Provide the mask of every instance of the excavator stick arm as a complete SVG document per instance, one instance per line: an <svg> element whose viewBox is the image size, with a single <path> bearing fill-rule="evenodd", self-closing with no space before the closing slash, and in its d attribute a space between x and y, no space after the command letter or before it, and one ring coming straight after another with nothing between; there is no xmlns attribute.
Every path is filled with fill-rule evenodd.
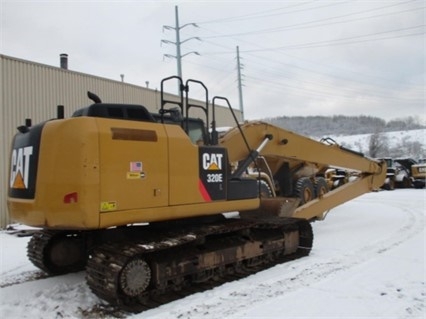
<svg viewBox="0 0 426 319"><path fill-rule="evenodd" d="M314 179L319 172L325 167L332 167L345 169L356 172L356 179L330 192L323 194L317 194L317 197L298 206L294 198L284 197L262 199L259 213L272 213L264 207L270 207L274 210L273 214L283 217L295 217L307 219L321 219L328 210L370 191L380 188L386 177L386 163L369 158L360 153L352 151L342 147L335 143L331 144L322 143L264 122L252 122L244 124L239 130L234 129L230 131L221 138L220 143L227 148L230 162L238 162L248 157L247 155L252 150L247 150L240 134L244 134L250 148L256 148L268 136L271 140L258 152L268 164L273 175L279 172L281 166L286 164L292 172L298 171L306 177Z"/></svg>
<svg viewBox="0 0 426 319"><path fill-rule="evenodd" d="M357 179L323 195L323 196L310 201L303 205L296 208L291 216L294 217L307 219L309 220L314 219L323 219L329 210L350 200L362 195L367 192L379 189L383 182L386 176L386 169L383 170L384 174L382 173L378 175L368 175L362 176Z"/></svg>

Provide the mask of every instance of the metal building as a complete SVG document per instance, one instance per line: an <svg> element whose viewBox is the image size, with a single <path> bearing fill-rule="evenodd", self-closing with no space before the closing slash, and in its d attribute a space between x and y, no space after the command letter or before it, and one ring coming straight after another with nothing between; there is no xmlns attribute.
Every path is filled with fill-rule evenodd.
<svg viewBox="0 0 426 319"><path fill-rule="evenodd" d="M103 102L110 103L117 103L142 104L152 112L158 112L161 106L159 91L130 84L68 70L67 65L67 55L61 55L60 67L55 67L2 55L0 55L0 105L1 109L0 116L1 129L0 178L0 229L12 222L8 217L6 201L7 195L9 155L10 151L9 147L13 136L17 132L16 128L24 123L26 118L31 118L34 124L52 118L56 118L56 105L65 105L65 117L69 116L77 109L92 103L87 97L87 91L92 91L101 97ZM216 112L216 118L217 126L234 126L233 120L227 107L217 107ZM203 118L196 107L192 116ZM167 100L178 99L175 95L167 94ZM242 119L240 111L235 110L238 119ZM191 103L196 104L203 102L191 100Z"/></svg>

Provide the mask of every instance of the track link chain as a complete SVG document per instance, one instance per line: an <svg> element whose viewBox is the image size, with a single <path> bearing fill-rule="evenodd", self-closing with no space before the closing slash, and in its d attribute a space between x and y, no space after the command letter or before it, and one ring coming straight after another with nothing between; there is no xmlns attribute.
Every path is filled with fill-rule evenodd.
<svg viewBox="0 0 426 319"><path fill-rule="evenodd" d="M70 233L65 231L47 230L43 230L34 233L27 246L27 255L29 259L34 265L50 275L55 275L72 272L80 271L84 269L87 255L85 241L76 233Z"/></svg>
<svg viewBox="0 0 426 319"><path fill-rule="evenodd" d="M312 245L313 236L310 224L306 221L293 219L280 219L264 221L240 219L201 227L188 227L175 231L165 229L157 231L158 237L163 239L151 241L144 239L122 243L107 243L96 248L92 253L87 264L87 282L92 291L99 297L128 311L139 312L158 306L197 292L207 290L227 282L242 278L248 275L281 263L308 255ZM157 280L151 279L151 283L146 290L134 296L125 295L121 284L123 268L134 258L143 258L158 272L153 274ZM236 247L236 250L252 243L262 246L263 253L247 258L243 256L235 260L218 263L213 267L203 269L200 255L204 256ZM296 251L288 252L286 245L279 246L277 242L282 243L276 238L280 233L282 237L294 231L298 232L300 237ZM190 273L181 270L186 264L193 262L193 269ZM169 258L176 258L176 262L167 267ZM219 255L223 259L225 255Z"/></svg>
<svg viewBox="0 0 426 319"><path fill-rule="evenodd" d="M34 265L47 273L51 273L49 267L46 263L45 260L44 252L46 248L50 243L53 237L61 232L50 230L43 230L38 232L34 233L27 245L27 255L29 259Z"/></svg>

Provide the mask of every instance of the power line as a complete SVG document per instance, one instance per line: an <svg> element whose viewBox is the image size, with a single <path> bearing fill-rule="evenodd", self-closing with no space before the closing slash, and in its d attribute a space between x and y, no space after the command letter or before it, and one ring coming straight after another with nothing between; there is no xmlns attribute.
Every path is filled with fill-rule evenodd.
<svg viewBox="0 0 426 319"><path fill-rule="evenodd" d="M285 87L291 87L294 89L302 90L304 89L296 85L295 88L295 82L304 83L308 84L311 88L313 85L320 88L320 91L310 92L308 93L325 94L329 96L333 94L331 94L322 90L325 89L328 91L337 89L335 83L331 83L327 85L324 84L324 79L321 79L316 82L303 80L302 81L292 78L290 73L287 75L283 75L281 71L277 72L277 68L276 67L265 65L265 57L259 57L253 56L263 62L260 71L264 73L268 71L268 68L272 68L275 73L277 73L277 76L289 78L292 82ZM389 95L389 90L384 88L380 95L376 88L369 89L370 84L368 84L363 81L357 81L352 78L346 79L346 78L334 75L331 75L331 77L337 79L340 84L341 80L358 83L364 86L362 90L362 94L366 94L373 95L377 97L387 98ZM294 68L300 69L304 71L313 72L323 77L324 76L330 77L330 75L325 75L322 73L305 68L303 68L293 64L288 64L284 63L285 65ZM344 91L356 93L361 92L360 89L354 88L353 87L349 88L344 84L339 90L341 91L343 86ZM272 60L269 57L266 61L271 62L278 64L283 64L283 63ZM362 73L363 78L368 77L368 74ZM253 60L249 60L249 64L251 65L255 62ZM261 83L268 79L262 78ZM353 73L355 72L349 71ZM400 82L397 83L401 84Z"/></svg>
<svg viewBox="0 0 426 319"><path fill-rule="evenodd" d="M412 95L403 95L399 97L393 97L392 89L387 89L383 86L370 87L369 81L361 81L359 77L350 76L349 78L335 74L324 73L311 68L275 61L274 59L256 56L253 52L268 52L292 56L283 52L286 50L354 44L359 43L391 39L403 38L424 35L424 24L409 27L352 36L324 41L315 41L294 45L283 46L276 48L263 48L259 50L244 50L245 61L250 67L258 61L264 63L263 67L256 66L266 77L253 76L253 70L247 69L247 86L261 90L273 90L280 94L293 94L301 96L310 95L321 97L342 97L349 100L353 98L353 93L362 100L377 101L381 99L398 101L410 103L422 103L422 85L408 87L402 82L398 82L405 90L409 88ZM406 2L389 5L328 18L329 19L318 19L306 22L280 27L295 30L322 26L333 24L340 24L355 21L370 19L416 11L425 8L410 8L405 10L386 13L381 12L370 16L346 19L350 16L371 13L380 9L389 8L417 1L406 1ZM321 76L318 81L300 80L300 72L293 78L293 72L283 72L285 68L280 68L273 65L282 64ZM203 42L225 49L214 54L234 54L234 49L222 43L217 43L208 39L223 37L223 35L216 37L203 37ZM209 60L208 65L200 64L204 67L211 67L211 62L216 62L218 72L228 73L225 69L219 70L219 61L231 64L221 57ZM248 43L252 46L260 47L259 42L253 43L241 39L241 33L226 35L232 37L237 41ZM363 79L367 77L379 79L379 77L358 72L358 75L363 75ZM288 79L284 81L273 80L283 76ZM381 83L392 80L387 78L381 77ZM278 28L270 28L269 30L285 31ZM335 66L325 65L328 68L335 70ZM201 29L217 33L202 26ZM207 52L202 54L208 56L213 55ZM268 29L253 31L256 32L263 32ZM315 67L322 64L315 62ZM353 73L357 73L352 70L345 70ZM268 66L266 62L274 63ZM272 75L276 71L277 76ZM300 59L300 55L295 58ZM335 21L329 22L330 19Z"/></svg>
<svg viewBox="0 0 426 319"><path fill-rule="evenodd" d="M284 63L280 60L281 61L275 61L268 56L267 61L270 62L281 65L285 65L286 67L294 69L295 68L299 69L303 71L316 74L316 75L325 76L338 79L340 82L341 80L360 83L365 83L365 81L358 81L353 77L346 78L335 74L331 74L317 71L310 68L300 66L294 63ZM363 72L362 73L351 70L347 70L343 70L346 74L349 72L356 75L361 76L363 80L367 78L371 78L375 80L376 83L379 79L381 84L387 82L392 83L405 84L398 81L392 81L388 78L380 77ZM266 51L269 52L275 52L289 57L294 59L301 60L305 63L309 63L314 65L317 67L322 65L329 69L340 69L334 65L324 65L321 63L309 61L303 59L299 56L296 57L284 52L281 50L276 50L274 51ZM228 51L224 51L215 53L203 53L204 56L223 54L234 54L229 47L222 44L207 40L205 40L206 43L223 48ZM247 52L246 57L251 56L264 62L266 57L260 57ZM358 43L370 41L375 41L379 39L377 37L373 39L364 40L360 41L353 41L350 43ZM258 43L252 43L248 41L242 40L242 42L259 47L260 47ZM400 37L413 36L412 34L408 35L387 37L388 38L396 38ZM252 60L247 60L249 63L249 65L256 62ZM214 61L218 60L217 56ZM229 63L228 61L223 63Z"/></svg>
<svg viewBox="0 0 426 319"><path fill-rule="evenodd" d="M420 32L412 33L404 35L396 35L388 37L377 38L369 39L358 41L346 41L348 40L357 39L379 35L388 33L404 31L419 28L425 27L425 25L419 25L410 27L378 32L355 36L329 40L305 43L301 44L266 48L255 49L240 51L245 53L256 52L276 51L292 49L299 49L319 47L351 44L365 42L381 40L398 38L414 36L422 35L426 32ZM226 51L222 51L224 52L205 53L205 55L222 54L227 54L232 52Z"/></svg>
<svg viewBox="0 0 426 319"><path fill-rule="evenodd" d="M413 33L402 35L389 36L385 37L369 39L353 41L344 42L336 43L316 44L307 45L295 46L287 48L288 49L298 49L315 48L332 46L353 44L362 43L381 40L385 40L401 38L416 36L424 35L426 33L424 32L416 32L418 33ZM326 42L328 41L323 41Z"/></svg>
<svg viewBox="0 0 426 319"><path fill-rule="evenodd" d="M222 55L233 54L233 49L221 43L217 43L212 41L206 40L203 36L203 41L214 46L221 47L227 51L222 51L206 53L202 54L206 56L213 55ZM268 52L274 52L299 60L303 60L301 62L313 64L316 68L318 65L322 65L330 69L339 69L334 65L323 65L323 63L316 61L314 62L303 59L299 56L296 57L290 54L286 53L282 50L277 50L273 51L265 51ZM355 41L351 41L350 45L351 44L381 40L392 39L404 37L408 37L417 36L424 33L420 33L387 37L385 37L363 40ZM387 82L391 82L396 83L387 78L379 77L375 75L370 75L364 72L362 74L353 70L348 70L344 70L345 73L349 72L355 74L362 75L363 78L373 78L380 81L380 83ZM324 75L324 72L319 72L310 68L302 67L295 64L288 64L287 62L286 66L292 68L297 68L301 70L321 75ZM260 46L258 42L254 43L249 41L243 40L235 39L241 42L246 43L252 46L261 47L259 48L265 49ZM251 53L245 52L247 57L252 56L260 60L264 61L265 57L256 56ZM279 64L283 64L283 61L274 61L268 56L267 61ZM348 81L354 81L352 77L345 79L341 77L336 77ZM326 73L325 76L330 76L336 78L335 74L330 75ZM401 12L407 12L412 10L406 10ZM332 45L336 46L341 44L339 43ZM408 1L403 3L414 2L412 1ZM215 57L215 62L219 57ZM392 12L391 14L398 13L396 12ZM399 80L397 84L401 84ZM348 43L341 43L344 44L350 44ZM389 5L384 7L390 7ZM413 9L417 11L417 8ZM305 43L306 45L311 43Z"/></svg>
<svg viewBox="0 0 426 319"><path fill-rule="evenodd" d="M330 88L335 88L335 82L342 83L342 81L370 86L372 86L364 81L369 78L373 78L375 82L380 84L381 88L386 82L406 86L402 81L392 81L387 78L380 77L363 72L356 72L352 70L343 70L345 74L351 73L357 75L358 77L362 77L362 81L358 80L353 76L345 77L340 75L321 72L305 67L300 66L294 63L287 63L275 60L269 57L266 59L262 56L257 56L252 53L246 54L246 58L250 56L258 60L249 59L251 60L246 60L250 66L256 65L256 64L260 65L259 70L263 73L268 72L268 69L272 69L277 76L291 79L293 81L300 81L294 79L291 72L287 70L296 69L322 77L317 82L309 81L301 81L308 84L312 84L316 83L318 86L326 86ZM313 64L318 67L318 62L313 62L286 54L281 51L277 51L277 53L288 56L294 59L303 60L301 62ZM335 69L339 70L339 68L334 65L333 66L325 65L328 69ZM280 65L285 68L286 72L284 74L280 70ZM335 79L334 82L324 79L323 77ZM331 84L325 85L324 81L330 82ZM375 90L377 90L377 84L375 84ZM227 72L224 69L223 72Z"/></svg>
<svg viewBox="0 0 426 319"><path fill-rule="evenodd" d="M286 70L291 69L295 69L310 73L321 77L317 82L324 83L323 77L332 78L334 82L328 81L332 83L329 84L334 87L337 80L340 84L342 80L347 82L365 84L371 87L371 84L364 81L368 78L373 78L374 80L378 80L379 85L384 85L386 82L400 85L400 86L405 84L399 80L397 81L392 81L386 78L371 75L365 72L358 72L351 70L339 68L334 65L333 66L325 65L326 68L330 69L334 69L338 71L342 71L350 77L345 77L340 75L325 73L316 71L309 68L303 67L293 63L285 63L281 61L277 61L270 58L268 59L268 63L274 63L274 66L268 65L264 62L266 58L259 56L250 53L246 55L253 57L257 60L250 60L251 66L254 62L254 64L258 64L261 66L261 70L264 71L269 67L276 71L277 69L276 65L285 67ZM278 52L282 55L288 56L294 59L300 60L305 63L313 64L318 67L318 63L310 61L289 55L282 52ZM363 81L356 80L356 78L350 74L361 77ZM281 72L276 74L279 76L283 76ZM377 85L377 81L373 84ZM259 60L263 62L258 62ZM423 88L421 90L423 93Z"/></svg>
<svg viewBox="0 0 426 319"><path fill-rule="evenodd" d="M208 36L203 37L203 39L224 38L229 37L233 37L254 35L268 33L272 33L291 30L299 30L331 25L356 21L371 19L395 14L399 14L414 11L425 9L426 7L420 7L399 11L379 14L367 17L363 17L352 19L340 21L321 23L318 24L318 22L328 21L338 19L344 17L363 14L374 10L359 11L359 12L320 19L294 24L278 27L259 30L250 31L231 34ZM391 6L381 7L382 8L390 7ZM205 29L204 26L199 28Z"/></svg>
<svg viewBox="0 0 426 319"><path fill-rule="evenodd" d="M245 20L256 19L274 16L281 15L286 15L298 12L309 11L326 7L334 6L342 4L352 2L350 1L344 1L337 3L332 3L318 6L310 8L296 10L284 12L276 12L291 7L291 6L274 9L261 12L260 13L250 14L219 19L204 21L197 22L197 24L205 24L233 22L237 22ZM275 12L270 14L266 13L271 11ZM303 5L309 2L307 2L298 5Z"/></svg>
<svg viewBox="0 0 426 319"><path fill-rule="evenodd" d="M307 96L308 93L310 97L314 96L325 97L336 97L348 99L353 99L354 95L349 92L343 93L340 89L339 91L333 90L328 91L318 90L314 88L303 87L296 85L292 82L289 84L275 81L265 78L261 78L254 76L247 75L247 80L254 80L257 84L262 83L261 86L266 86L268 90L272 89L276 90L280 95L284 94L283 89L287 89L291 90L292 94ZM390 94L386 94L386 92L383 92L383 95L378 94L375 92L367 92L364 90L359 90L358 93L357 98L362 99L383 99L396 100L415 103L423 101L422 96L419 95L419 98L405 98L400 96L396 97ZM284 93L289 95L289 90ZM390 88L387 92L393 92ZM351 93L356 93L356 91Z"/></svg>
<svg viewBox="0 0 426 319"><path fill-rule="evenodd" d="M298 69L302 71L312 73L316 75L329 77L336 79L340 82L343 80L346 81L365 84L365 79L369 78L373 78L376 82L380 80L380 84L387 82L402 85L401 81L391 81L387 78L380 77L363 72L356 72L353 70L343 70L346 74L349 72L358 76L362 76L363 81L356 80L356 77L351 76L349 77L338 76L337 74L331 74L317 71L310 68L300 66L294 63L286 63L272 59L268 57L266 62L283 66L287 69ZM271 66L265 63L265 57L261 56L257 56L252 53L247 53L246 58L250 56L262 62L261 71L265 71L268 68L273 68L275 72L278 66ZM309 63L314 65L317 67L322 63L307 61L299 56L295 57L282 51L275 51L275 52L289 57L294 59L301 60L305 63ZM323 65L329 69L340 69L334 65ZM226 46L209 41L204 41L213 44L227 49ZM247 61L250 66L254 63L260 64L252 59ZM209 67L212 61L218 62L218 57L213 60L209 60ZM215 68L220 72L230 72L224 69L220 69ZM230 63L225 61L221 64L225 65ZM228 54L234 53L231 51L224 52ZM279 76L287 77L280 72ZM320 79L319 82L323 83L325 79ZM207 52L205 55L203 56L208 56ZM336 84L331 84L329 85L333 86Z"/></svg>
<svg viewBox="0 0 426 319"><path fill-rule="evenodd" d="M354 42L347 42L347 40L358 39L378 35L409 30L425 27L425 25L414 26L410 27L391 30L367 34L356 36L348 37L337 39L322 41L313 42L296 45L283 46L274 48L249 50L243 52L245 52L273 51L276 50L289 49L310 48L314 47L336 45L358 43L358 41ZM424 32L418 32L420 33L415 33L404 35L396 35L391 37L368 39L363 41L375 41L385 39L397 38L402 37L408 36L419 35L424 34Z"/></svg>

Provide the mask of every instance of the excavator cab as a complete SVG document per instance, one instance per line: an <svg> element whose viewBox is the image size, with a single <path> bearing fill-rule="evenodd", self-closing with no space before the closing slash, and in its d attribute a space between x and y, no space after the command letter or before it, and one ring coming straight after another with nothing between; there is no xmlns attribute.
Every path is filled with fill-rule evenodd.
<svg viewBox="0 0 426 319"><path fill-rule="evenodd" d="M187 80L184 84L182 79L176 76L172 76L162 80L161 85L161 109L158 115L154 115L163 123L168 123L179 124L186 133L193 143L199 147L200 181L203 196L207 201L214 200L234 200L255 198L259 198L259 191L258 180L251 178L244 178L241 173L237 175L232 173L231 167L227 155L227 148L218 145L218 133L216 129L215 110L215 100L225 98L219 97L214 97L211 112L207 88L203 82L191 79ZM204 105L196 104L192 103L189 94L189 88L190 84L195 84L201 86L205 93L205 101ZM174 80L178 81L180 90L179 99L167 99L165 94L164 85L166 81ZM198 118L190 117L190 111L193 109L200 109L205 118L205 122ZM254 157L248 157L247 162L254 162ZM236 118L228 101L228 105L238 125ZM212 120L210 124L209 120L210 112L212 115ZM167 108L170 104L178 107Z"/></svg>

